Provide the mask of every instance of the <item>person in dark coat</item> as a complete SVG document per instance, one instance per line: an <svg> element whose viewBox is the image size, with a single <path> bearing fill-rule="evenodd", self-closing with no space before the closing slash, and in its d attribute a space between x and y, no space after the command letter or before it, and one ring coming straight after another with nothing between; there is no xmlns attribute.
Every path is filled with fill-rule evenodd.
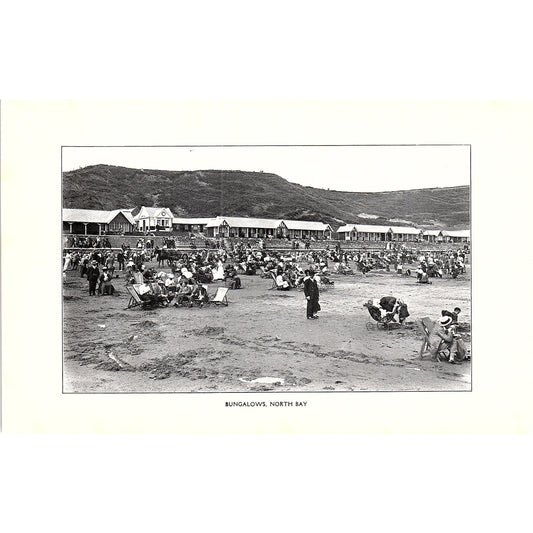
<svg viewBox="0 0 533 533"><path fill-rule="evenodd" d="M117 256L118 266L120 271L123 271L125 266L125 257L123 252L122 250L118 252Z"/></svg>
<svg viewBox="0 0 533 533"><path fill-rule="evenodd" d="M100 273L97 262L93 261L87 270L87 278L89 282L89 295L96 295L96 287L100 277Z"/></svg>
<svg viewBox="0 0 533 533"><path fill-rule="evenodd" d="M306 270L305 273L306 275L304 279L304 294L307 300L307 308L306 312L307 316L307 319L316 319L320 318L315 314L320 311L319 296L319 290L317 282L314 276L315 274L313 270Z"/></svg>

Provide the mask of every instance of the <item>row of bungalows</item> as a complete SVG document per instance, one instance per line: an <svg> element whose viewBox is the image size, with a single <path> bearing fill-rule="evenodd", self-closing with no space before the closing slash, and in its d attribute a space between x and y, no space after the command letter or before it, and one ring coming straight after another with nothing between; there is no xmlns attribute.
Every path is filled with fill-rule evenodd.
<svg viewBox="0 0 533 533"><path fill-rule="evenodd" d="M176 231L181 232L201 233L210 237L301 238L330 239L332 234L331 226L322 222L240 217L229 217L221 216L205 218L174 217L170 209L142 206L138 211L133 209L119 209L111 211L82 209L63 209L63 232L69 234L95 235L110 234L125 234L137 232L143 233Z"/></svg>
<svg viewBox="0 0 533 533"><path fill-rule="evenodd" d="M341 227L336 231L340 240L386 242L420 242L443 243L466 243L470 242L470 230L427 230L409 226L389 226L350 224Z"/></svg>
<svg viewBox="0 0 533 533"><path fill-rule="evenodd" d="M116 209L111 211L63 208L63 233L91 235L114 234L126 234L136 232L149 233L155 231L171 232L172 230L204 234L209 237L273 238L310 239L332 239L332 229L330 225L322 222L300 220L218 216L207 218L174 217L171 210L167 208L147 207L143 206L135 213L135 209ZM364 241L422 242L465 243L470 242L470 230L428 230L407 226L389 226L349 224L339 227L337 233L339 240Z"/></svg>
<svg viewBox="0 0 533 533"><path fill-rule="evenodd" d="M415 241L419 239L420 233L419 229L412 227L391 226L369 225L349 224L341 227L336 231L340 240L373 241Z"/></svg>
<svg viewBox="0 0 533 533"><path fill-rule="evenodd" d="M228 217L218 216L206 222L205 233L208 237L230 237L253 238L314 238L318 240L323 239L330 239L332 234L332 229L330 225L322 222L281 219L251 218L245 217Z"/></svg>

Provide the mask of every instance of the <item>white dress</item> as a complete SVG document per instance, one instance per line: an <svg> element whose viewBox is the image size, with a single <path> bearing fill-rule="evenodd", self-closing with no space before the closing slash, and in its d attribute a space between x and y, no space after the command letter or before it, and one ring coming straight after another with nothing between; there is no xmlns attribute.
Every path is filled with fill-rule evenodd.
<svg viewBox="0 0 533 533"><path fill-rule="evenodd" d="M213 276L213 281L222 280L224 279L224 270L223 265L221 261L219 261L216 268L212 270Z"/></svg>

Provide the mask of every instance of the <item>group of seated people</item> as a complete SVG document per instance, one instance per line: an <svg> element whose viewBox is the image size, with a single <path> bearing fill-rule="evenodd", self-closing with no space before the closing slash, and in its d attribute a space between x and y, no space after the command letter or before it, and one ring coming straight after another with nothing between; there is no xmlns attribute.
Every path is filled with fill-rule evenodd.
<svg viewBox="0 0 533 533"><path fill-rule="evenodd" d="M186 303L191 307L194 303L198 303L202 306L209 301L207 290L204 285L196 281L188 271L184 271L177 280L175 274L163 272L153 273L143 280L143 282L135 285L135 289L143 301L153 305L167 306L175 299L174 305L178 307Z"/></svg>
<svg viewBox="0 0 533 533"><path fill-rule="evenodd" d="M271 270L267 271L274 281L276 289L287 291L296 288L302 288L306 276L305 272L299 264L292 261L281 261L276 267ZM326 276L327 268L324 265L322 269L315 273L315 279L320 286L335 284Z"/></svg>
<svg viewBox="0 0 533 533"><path fill-rule="evenodd" d="M470 359L467 348L461 336L458 332L460 325L458 319L461 310L458 306L452 311L442 310L440 318L436 321L425 319L421 320L428 332L427 347L432 358L439 362L446 361L452 364L459 364L463 361ZM401 299L390 296L379 299L371 299L365 305L373 319L380 323L393 324L403 324L406 318L410 315L406 304Z"/></svg>

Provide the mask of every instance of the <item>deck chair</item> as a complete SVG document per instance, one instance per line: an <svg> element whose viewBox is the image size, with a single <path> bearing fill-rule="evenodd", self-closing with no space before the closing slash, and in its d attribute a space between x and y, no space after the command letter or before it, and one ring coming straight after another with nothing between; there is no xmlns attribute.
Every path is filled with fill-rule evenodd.
<svg viewBox="0 0 533 533"><path fill-rule="evenodd" d="M422 359L424 354L430 347L429 340L429 336L432 329L435 323L428 317L423 317L425 318L420 319L415 322L419 331L422 335L423 339L419 355Z"/></svg>
<svg viewBox="0 0 533 533"><path fill-rule="evenodd" d="M218 287L216 293L213 298L210 298L208 302L209 304L222 305L228 306L227 293L229 289L222 287Z"/></svg>
<svg viewBox="0 0 533 533"><path fill-rule="evenodd" d="M140 297L136 290L135 286L126 286L126 289L130 295L130 299L127 308L128 309L138 306L139 306L143 307L145 303Z"/></svg>
<svg viewBox="0 0 533 533"><path fill-rule="evenodd" d="M277 277L276 274L272 273L271 272L272 283L271 288L270 286L269 290L277 289L275 290L289 290L287 289L282 289L282 286L278 285L277 281ZM293 287L288 287L291 288Z"/></svg>

